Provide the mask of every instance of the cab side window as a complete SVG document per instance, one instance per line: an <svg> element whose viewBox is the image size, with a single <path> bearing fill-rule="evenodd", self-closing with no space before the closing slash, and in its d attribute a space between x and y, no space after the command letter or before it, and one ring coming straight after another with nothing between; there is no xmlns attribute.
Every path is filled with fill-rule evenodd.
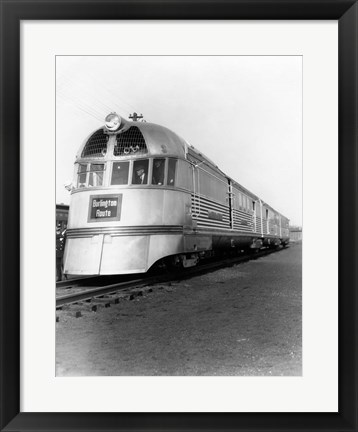
<svg viewBox="0 0 358 432"><path fill-rule="evenodd" d="M173 159L169 159L168 162L168 168L167 185L170 186L174 186L175 184L175 180L176 170L177 160Z"/></svg>
<svg viewBox="0 0 358 432"><path fill-rule="evenodd" d="M154 159L153 164L152 184L155 185L164 185L164 179L165 159Z"/></svg>
<svg viewBox="0 0 358 432"><path fill-rule="evenodd" d="M104 176L105 164L85 163L78 164L77 188L90 187L97 187L103 185Z"/></svg>
<svg viewBox="0 0 358 432"><path fill-rule="evenodd" d="M89 173L89 177L88 186L91 187L101 186L103 185L104 171L104 164L90 164Z"/></svg>
<svg viewBox="0 0 358 432"><path fill-rule="evenodd" d="M87 164L79 164L78 169L78 178L77 187L79 188L83 187L86 187L87 167Z"/></svg>

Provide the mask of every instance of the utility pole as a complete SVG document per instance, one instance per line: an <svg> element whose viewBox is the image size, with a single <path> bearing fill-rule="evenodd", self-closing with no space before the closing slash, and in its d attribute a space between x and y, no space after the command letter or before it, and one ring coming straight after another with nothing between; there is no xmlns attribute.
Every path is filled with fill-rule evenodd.
<svg viewBox="0 0 358 432"><path fill-rule="evenodd" d="M138 115L135 111L134 113L129 115L129 119L131 119L135 122L139 120L137 119L142 119L143 117L143 115L142 114Z"/></svg>

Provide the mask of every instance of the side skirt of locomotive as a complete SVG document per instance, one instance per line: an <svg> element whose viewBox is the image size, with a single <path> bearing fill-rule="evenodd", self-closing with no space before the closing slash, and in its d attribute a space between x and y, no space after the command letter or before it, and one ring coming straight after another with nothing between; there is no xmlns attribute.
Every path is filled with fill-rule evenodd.
<svg viewBox="0 0 358 432"><path fill-rule="evenodd" d="M252 250L256 251L264 247L272 248L276 248L281 245L285 247L289 242L289 238L281 238L271 235L267 235L264 237L254 233L251 235L247 233L235 233L228 231L219 232L215 230L202 230L198 229L193 232L184 232L184 253L178 254L171 257L165 258L166 262L172 264L177 267L182 267L187 268L197 265L200 260L210 258L216 255L227 253L238 253L242 251Z"/></svg>

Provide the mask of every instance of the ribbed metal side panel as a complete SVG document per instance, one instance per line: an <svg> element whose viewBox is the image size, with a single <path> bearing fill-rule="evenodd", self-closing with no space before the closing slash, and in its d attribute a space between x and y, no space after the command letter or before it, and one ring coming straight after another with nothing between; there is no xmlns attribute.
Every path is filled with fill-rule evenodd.
<svg viewBox="0 0 358 432"><path fill-rule="evenodd" d="M197 220L198 227L202 227L221 228L226 229L230 228L230 216L229 207L203 197L200 197L197 195L192 194L192 214L193 220ZM214 219L209 218L209 212L214 212L222 215L222 220Z"/></svg>
<svg viewBox="0 0 358 432"><path fill-rule="evenodd" d="M242 211L234 209L233 214L234 230L237 230L245 232L252 233L254 229L253 226L253 219L251 215Z"/></svg>
<svg viewBox="0 0 358 432"><path fill-rule="evenodd" d="M256 217L256 232L260 234L262 233L261 219L260 217Z"/></svg>
<svg viewBox="0 0 358 432"><path fill-rule="evenodd" d="M279 228L276 224L275 220L269 219L268 224L267 223L267 219L262 219L262 227L263 229L261 231L261 219L260 217L256 217L256 232L260 234L262 233L265 235L269 234L272 235L279 235Z"/></svg>
<svg viewBox="0 0 358 432"><path fill-rule="evenodd" d="M68 229L65 235L69 238L89 237L102 234L108 234L112 236L120 236L143 235L168 234L183 234L183 227L179 225L179 226L164 226L138 226L116 227L98 227L88 228Z"/></svg>

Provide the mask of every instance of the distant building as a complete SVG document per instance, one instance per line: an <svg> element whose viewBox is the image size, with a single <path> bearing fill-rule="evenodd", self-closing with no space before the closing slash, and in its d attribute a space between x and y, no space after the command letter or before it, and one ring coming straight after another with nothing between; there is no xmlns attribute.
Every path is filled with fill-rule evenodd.
<svg viewBox="0 0 358 432"><path fill-rule="evenodd" d="M290 241L302 241L302 227L295 226L291 226L289 227L290 237Z"/></svg>
<svg viewBox="0 0 358 432"><path fill-rule="evenodd" d="M62 229L61 230L61 231L67 227L67 222L68 216L69 206L64 204L56 204L56 228Z"/></svg>

